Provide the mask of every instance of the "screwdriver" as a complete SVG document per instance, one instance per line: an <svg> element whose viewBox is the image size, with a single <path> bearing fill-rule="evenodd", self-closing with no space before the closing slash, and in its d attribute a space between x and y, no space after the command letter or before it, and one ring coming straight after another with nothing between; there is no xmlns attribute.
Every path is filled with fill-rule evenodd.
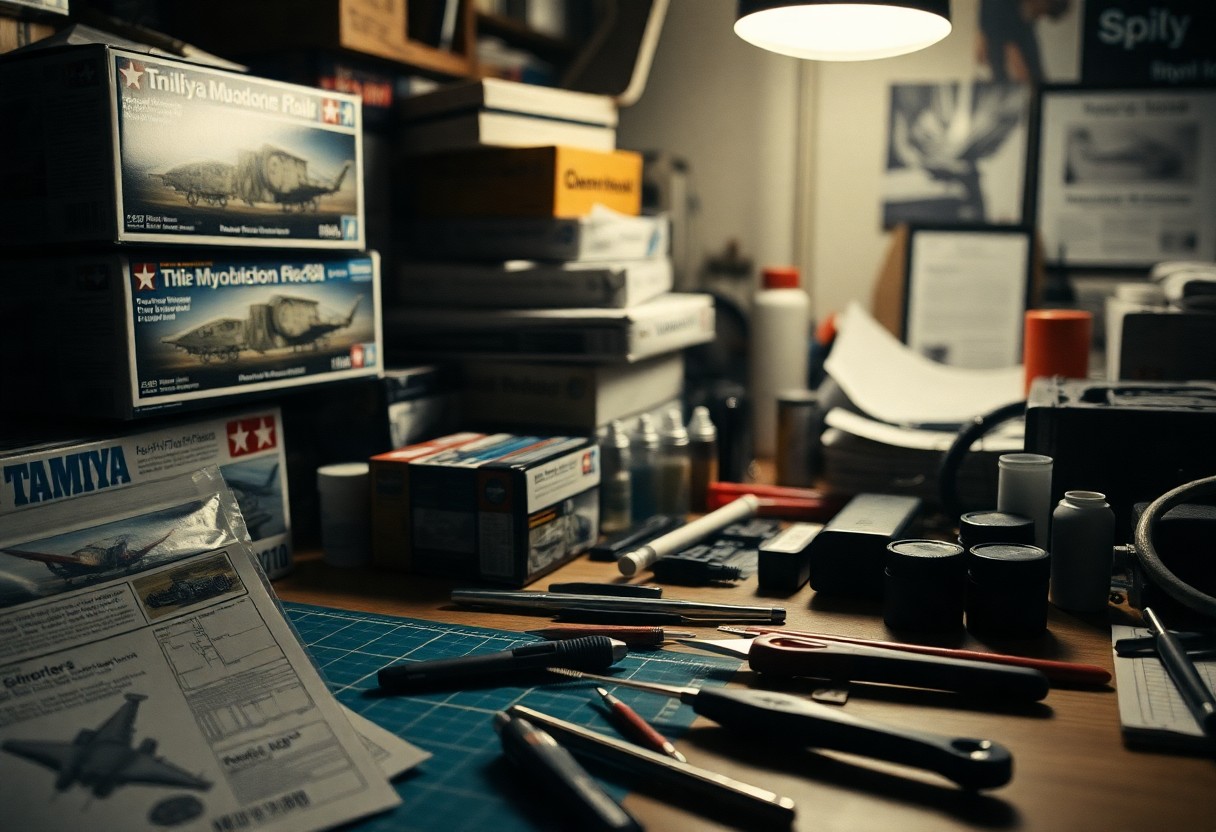
<svg viewBox="0 0 1216 832"><path fill-rule="evenodd" d="M673 697L691 706L695 712L722 725L759 737L844 752L935 772L968 790L992 789L1008 783L1012 775L1012 755L1007 748L991 740L953 737L895 727L845 714L837 709L778 692L753 690L701 689L609 677L566 668L551 667L549 673L611 685L618 685Z"/></svg>

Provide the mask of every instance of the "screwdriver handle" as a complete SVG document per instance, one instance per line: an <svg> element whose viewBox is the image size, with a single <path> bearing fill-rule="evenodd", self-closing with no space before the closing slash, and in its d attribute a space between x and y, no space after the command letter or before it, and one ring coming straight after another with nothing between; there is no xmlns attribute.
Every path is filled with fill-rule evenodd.
<svg viewBox="0 0 1216 832"><path fill-rule="evenodd" d="M1012 775L1012 756L1007 748L994 741L941 735L905 729L857 718L830 707L785 694L771 691L702 689L686 698L696 712L722 725L774 740L849 753L935 772L964 788L974 790L995 788L1008 783Z"/></svg>

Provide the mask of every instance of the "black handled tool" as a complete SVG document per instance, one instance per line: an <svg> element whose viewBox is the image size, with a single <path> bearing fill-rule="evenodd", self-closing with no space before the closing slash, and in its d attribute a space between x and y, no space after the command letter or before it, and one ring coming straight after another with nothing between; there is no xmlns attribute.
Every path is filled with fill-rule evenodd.
<svg viewBox="0 0 1216 832"><path fill-rule="evenodd" d="M602 636L587 636L576 639L535 642L504 651L445 659L412 662L383 668L378 673L377 680L380 688L393 692L408 692L495 675L559 666L600 670L606 669L629 653L625 642Z"/></svg>
<svg viewBox="0 0 1216 832"><path fill-rule="evenodd" d="M550 668L550 673L629 687L673 697L691 705L694 711L726 727L742 730L754 737L850 753L935 772L969 790L992 789L1008 783L1012 775L1012 756L1007 748L991 740L946 736L901 728L864 720L830 707L785 694L770 691L690 688L606 677L571 669Z"/></svg>

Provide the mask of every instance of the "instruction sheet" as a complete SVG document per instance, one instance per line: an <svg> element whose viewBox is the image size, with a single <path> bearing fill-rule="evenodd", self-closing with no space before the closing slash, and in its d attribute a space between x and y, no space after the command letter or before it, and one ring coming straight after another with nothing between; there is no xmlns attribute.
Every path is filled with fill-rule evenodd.
<svg viewBox="0 0 1216 832"><path fill-rule="evenodd" d="M44 564L52 580L20 584L8 574L0 591L0 802L13 829L125 829L159 827L187 830L312 830L330 827L396 805L400 800L326 685L270 592L253 553L234 497L215 466L186 475L17 513L0 530L0 564L12 558Z"/></svg>

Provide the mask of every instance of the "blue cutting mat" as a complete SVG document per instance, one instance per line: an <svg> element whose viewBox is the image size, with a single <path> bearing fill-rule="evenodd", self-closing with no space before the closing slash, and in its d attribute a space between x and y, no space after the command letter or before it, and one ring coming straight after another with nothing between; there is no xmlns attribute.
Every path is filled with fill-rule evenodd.
<svg viewBox="0 0 1216 832"><path fill-rule="evenodd" d="M547 802L544 784L523 784L504 756L492 722L493 714L516 703L615 736L615 730L605 717L591 683L572 680L533 687L489 686L474 690L380 697L366 695L376 689L375 675L381 667L407 659L435 659L501 651L535 639L516 632L460 626L293 603L283 605L337 698L345 705L434 755L395 784L404 803L393 811L370 818L352 827L362 832L413 830L493 830L497 832L550 828L553 816L530 810L529 802ZM615 666L612 675L682 686L721 686L742 665L738 660L665 651L633 651ZM664 734L673 739L690 727L695 715L690 707L670 698L619 687L612 691ZM602 784L619 799L627 789L608 780Z"/></svg>

